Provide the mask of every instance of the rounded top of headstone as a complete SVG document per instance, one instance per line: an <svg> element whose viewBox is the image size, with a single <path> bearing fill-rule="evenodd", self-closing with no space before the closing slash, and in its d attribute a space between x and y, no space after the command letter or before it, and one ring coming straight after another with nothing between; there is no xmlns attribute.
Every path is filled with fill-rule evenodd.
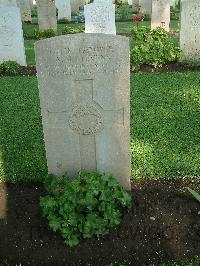
<svg viewBox="0 0 200 266"><path fill-rule="evenodd" d="M129 38L125 36L109 34L97 33L80 33L76 34L71 34L59 36L57 36L41 40L35 42L35 47L39 46L39 45L44 43L46 44L54 42L72 42L76 41L79 42L84 42L84 41L88 42L88 40L91 40L91 43L98 42L104 42L109 41L113 43L114 44L117 42L125 42L125 43L129 42Z"/></svg>

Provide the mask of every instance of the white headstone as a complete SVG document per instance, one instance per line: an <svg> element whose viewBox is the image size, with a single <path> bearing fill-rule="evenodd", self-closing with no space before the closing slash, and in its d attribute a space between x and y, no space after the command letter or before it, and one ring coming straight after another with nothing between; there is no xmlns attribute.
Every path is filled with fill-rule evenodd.
<svg viewBox="0 0 200 266"><path fill-rule="evenodd" d="M26 61L24 43L23 35L21 18L20 13L20 9L16 6L5 6L0 4L0 63L4 62L5 61L15 61L24 66L26 65Z"/></svg>
<svg viewBox="0 0 200 266"><path fill-rule="evenodd" d="M130 188L130 177L131 173L130 156L130 73L129 50L129 42L128 38L114 35L90 34L85 34L81 34L60 36L36 42L36 65L39 84L39 90L46 154L49 173L59 176L67 172L70 176L74 176L81 168L91 171L96 171L111 173L118 179L128 191Z"/></svg>
<svg viewBox="0 0 200 266"><path fill-rule="evenodd" d="M176 3L176 0L170 0L170 6L171 6L175 7Z"/></svg>
<svg viewBox="0 0 200 266"><path fill-rule="evenodd" d="M163 28L167 31L169 31L170 17L170 4L169 0L152 0L152 7L151 24L151 29L154 29L158 27L162 27Z"/></svg>
<svg viewBox="0 0 200 266"><path fill-rule="evenodd" d="M21 17L22 21L26 22L30 22L32 21L31 14L31 9L30 0L17 0L17 4L20 9L21 15Z"/></svg>
<svg viewBox="0 0 200 266"><path fill-rule="evenodd" d="M55 3L58 10L58 19L62 19L64 18L68 20L69 21L71 21L71 7L70 0L56 0Z"/></svg>
<svg viewBox="0 0 200 266"><path fill-rule="evenodd" d="M180 41L180 46L183 52L183 59L189 60L200 61L200 1L198 0L182 0L181 5L181 20Z"/></svg>
<svg viewBox="0 0 200 266"><path fill-rule="evenodd" d="M52 29L55 31L57 31L57 24L56 13L56 9L55 2L52 0L37 0L37 9L38 19L39 29L41 30Z"/></svg>
<svg viewBox="0 0 200 266"><path fill-rule="evenodd" d="M142 14L146 14L151 15L152 7L152 0L139 0L140 11Z"/></svg>
<svg viewBox="0 0 200 266"><path fill-rule="evenodd" d="M116 34L115 17L115 5L109 0L110 1L100 0L96 0L94 3L85 5L84 9L85 19L85 33L97 33L112 34Z"/></svg>

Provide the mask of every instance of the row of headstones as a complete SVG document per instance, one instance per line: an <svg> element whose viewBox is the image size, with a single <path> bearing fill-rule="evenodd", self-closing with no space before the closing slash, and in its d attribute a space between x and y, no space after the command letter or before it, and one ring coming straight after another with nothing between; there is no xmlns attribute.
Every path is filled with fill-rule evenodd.
<svg viewBox="0 0 200 266"><path fill-rule="evenodd" d="M71 18L71 13L76 13L79 11L79 7L84 5L85 1L83 0L55 0L55 5L58 10L58 19L67 18L70 22ZM34 2L36 4L40 3L40 0L33 2L33 0L16 0L17 5L20 9L22 21L25 22L30 22L32 21L31 12L34 6ZM46 1L47 5L51 4L52 3L54 6L54 1L52 0L50 0L51 3L48 4L48 1ZM10 0L6 0L9 2L10 2ZM5 0L4 0L5 2L7 1Z"/></svg>
<svg viewBox="0 0 200 266"><path fill-rule="evenodd" d="M0 62L10 60L16 61L22 65L26 65L22 27L19 9L16 4L15 0L0 0ZM195 60L199 60L200 55L200 5L199 0L190 0L192 1L182 0L181 11L181 20L180 43L181 48L186 59ZM111 1L99 0L95 0L94 3L86 5L84 10L85 14L85 33L97 33L116 34L115 19L115 6ZM50 0L40 0L38 3L38 21L41 29L45 29L52 28L56 30L57 26L55 11L56 13L55 4ZM157 21L154 26L159 26L161 19L156 19L156 14L154 17L153 13L157 14L159 17L163 14L165 14L165 8L167 5L167 0L153 0L153 9L157 11L152 13L152 24ZM165 2L164 8L162 3Z"/></svg>

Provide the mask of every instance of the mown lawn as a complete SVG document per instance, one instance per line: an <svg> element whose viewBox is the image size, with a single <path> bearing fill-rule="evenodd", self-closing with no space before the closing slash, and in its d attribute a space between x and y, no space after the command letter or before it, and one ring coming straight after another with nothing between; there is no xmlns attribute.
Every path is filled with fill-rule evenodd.
<svg viewBox="0 0 200 266"><path fill-rule="evenodd" d="M165 74L143 73L131 74L131 128L132 178L169 178L181 176L186 176L199 177L200 173L200 139L199 135L200 129L200 77L199 73L169 73ZM1 103L0 108L0 180L17 181L41 180L47 172L42 132L37 83L36 77L24 77L0 77L0 99Z"/></svg>

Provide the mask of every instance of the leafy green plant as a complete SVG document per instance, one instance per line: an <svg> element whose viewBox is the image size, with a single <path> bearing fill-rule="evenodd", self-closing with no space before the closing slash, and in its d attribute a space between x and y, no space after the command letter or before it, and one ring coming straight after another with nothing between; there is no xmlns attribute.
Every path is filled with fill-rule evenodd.
<svg viewBox="0 0 200 266"><path fill-rule="evenodd" d="M134 28L132 30L132 38L133 48L131 51L131 63L137 68L144 64L149 65L156 67L160 67L170 62L176 61L180 58L181 52L180 48L176 47L174 43L171 42L167 33L163 28L157 28L152 30L148 27L142 26L144 27Z"/></svg>
<svg viewBox="0 0 200 266"><path fill-rule="evenodd" d="M63 35L68 34L74 34L84 32L85 28L84 26L80 26L75 28L68 26L66 26L63 30L62 28L62 33Z"/></svg>
<svg viewBox="0 0 200 266"><path fill-rule="evenodd" d="M21 67L21 65L20 65L15 61L6 61L0 64L0 71L5 73L14 75L18 73Z"/></svg>
<svg viewBox="0 0 200 266"><path fill-rule="evenodd" d="M78 244L81 238L89 238L95 235L98 237L107 234L111 228L121 223L121 218L120 207L131 207L131 198L129 194L125 192L119 183L110 175L101 174L96 172L91 173L87 173L84 171L80 171L78 175L75 179L71 179L67 176L58 177L48 176L45 181L45 187L49 194L49 195L40 198L40 206L42 207L43 213L47 218L50 226L54 232L58 231L65 240L66 244L72 247Z"/></svg>
<svg viewBox="0 0 200 266"><path fill-rule="evenodd" d="M200 194L199 194L195 191L188 187L187 188L187 189L193 196L197 201L199 201L200 204Z"/></svg>
<svg viewBox="0 0 200 266"><path fill-rule="evenodd" d="M40 30L35 29L34 32L34 37L35 39L48 38L56 36L56 32L52 29Z"/></svg>

